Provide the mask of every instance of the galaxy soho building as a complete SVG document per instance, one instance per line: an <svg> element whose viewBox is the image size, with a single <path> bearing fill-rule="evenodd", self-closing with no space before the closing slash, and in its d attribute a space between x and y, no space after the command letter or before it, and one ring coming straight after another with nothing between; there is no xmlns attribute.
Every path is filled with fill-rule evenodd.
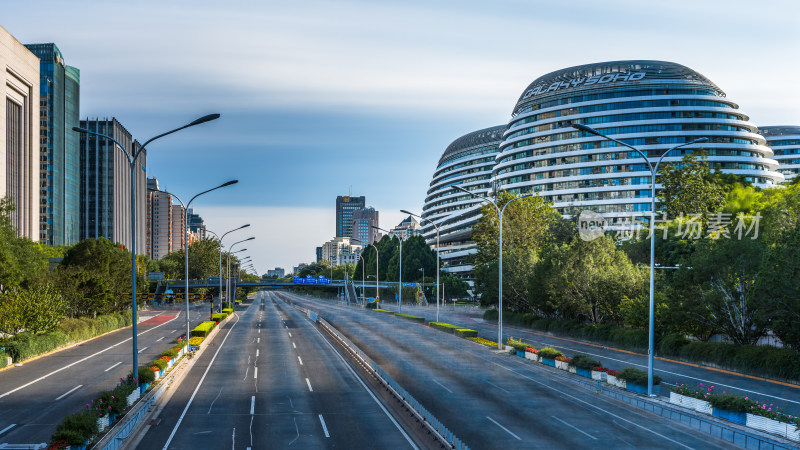
<svg viewBox="0 0 800 450"><path fill-rule="evenodd" d="M425 217L443 226L442 235L450 230L465 252L470 250L469 230L477 219L478 200L450 188L452 184L487 194L494 187L516 193L537 192L565 215L589 208L605 216L614 228L633 217L650 215L650 173L640 155L613 142L573 129L572 124L581 123L633 146L655 159L671 147L700 138L707 138L708 142L677 149L665 158L666 163L679 161L687 153L703 150L712 169L742 175L756 186L771 187L785 180L765 138L736 103L728 99L721 89L700 73L679 64L660 61L633 60L588 64L555 71L538 78L522 91L506 127L496 127L469 134L457 140L447 149L435 171L425 203ZM462 153L453 147L473 148L469 143L470 136L491 130L495 133L502 129L504 134L494 161L486 161L490 153L458 159ZM422 231L430 244L436 242L432 227L428 226ZM473 159L482 161L479 166L469 167L465 164ZM493 164L489 177L486 169Z"/></svg>

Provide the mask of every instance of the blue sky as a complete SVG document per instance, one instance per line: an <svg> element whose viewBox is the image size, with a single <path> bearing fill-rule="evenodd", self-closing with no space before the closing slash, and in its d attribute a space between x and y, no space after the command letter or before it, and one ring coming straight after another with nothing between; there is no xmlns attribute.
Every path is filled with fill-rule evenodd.
<svg viewBox="0 0 800 450"><path fill-rule="evenodd" d="M534 79L553 70L592 62L626 59L658 59L678 62L701 72L722 88L757 125L800 124L800 95L794 84L800 68L800 30L795 23L800 7L794 1L624 1L620 0L556 2L528 1L479 2L367 1L191 1L160 2L148 0L128 3L103 1L12 3L3 6L0 24L23 43L56 42L68 63L81 69L81 117L117 117L140 141L214 111L223 114L220 120L159 140L150 148L147 171L169 190L186 197L234 177L240 184L198 199L195 206L212 231L223 232L249 222L253 227L240 237L257 236L247 250L261 273L274 266L289 267L313 259L315 247L334 236L334 197L353 192L381 211L381 226L392 227L403 218L398 209L420 210L430 177L445 146L464 133L506 122L520 93Z"/></svg>

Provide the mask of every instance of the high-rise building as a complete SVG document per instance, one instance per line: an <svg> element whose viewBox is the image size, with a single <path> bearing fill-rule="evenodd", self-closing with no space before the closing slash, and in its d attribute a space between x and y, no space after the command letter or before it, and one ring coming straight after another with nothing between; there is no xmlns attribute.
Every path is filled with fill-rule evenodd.
<svg viewBox="0 0 800 450"><path fill-rule="evenodd" d="M338 196L336 199L336 237L351 237L351 224L353 211L365 208L365 197Z"/></svg>
<svg viewBox="0 0 800 450"><path fill-rule="evenodd" d="M0 99L4 99L4 105L0 109L0 197L9 197L14 204L15 208L10 217L12 225L17 229L18 235L35 241L39 241L39 169L40 152L39 143L40 89L40 60L29 50L4 29L0 26L0 66L2 70L0 84Z"/></svg>
<svg viewBox="0 0 800 450"><path fill-rule="evenodd" d="M81 133L80 139L81 164L80 168L81 180L80 190L81 232L80 239L103 237L130 247L132 234L131 225L131 175L129 162L122 149L110 140L93 135ZM136 254L146 254L145 228L146 220L146 149L138 158L135 165L136 211ZM128 152L134 155L140 145L120 123L116 118L108 119L81 120L80 127L111 137L124 146Z"/></svg>
<svg viewBox="0 0 800 450"><path fill-rule="evenodd" d="M148 210L147 217L147 251L150 258L156 260L160 259L173 250L173 233L172 198L170 194L164 192L158 191L159 187L157 178L147 178L148 196L147 206Z"/></svg>
<svg viewBox="0 0 800 450"><path fill-rule="evenodd" d="M40 160L39 233L40 241L49 245L72 245L80 239L80 154L79 150L80 136L71 129L79 124L80 73L77 68L65 65L64 59L58 47L52 43L25 45L40 59L40 119L39 123L40 135Z"/></svg>
<svg viewBox="0 0 800 450"><path fill-rule="evenodd" d="M203 221L202 217L197 214L193 213L193 208L189 208L188 213L188 224L190 231L195 237L198 241L199 240L205 239L206 232L206 228Z"/></svg>
<svg viewBox="0 0 800 450"><path fill-rule="evenodd" d="M351 243L349 237L336 237L322 245L322 259L326 260L333 266L348 263L357 264L362 248L362 246Z"/></svg>
<svg viewBox="0 0 800 450"><path fill-rule="evenodd" d="M316 247L316 253L315 251L316 256L316 260L314 260L318 263L322 261L322 247L320 246L321 247Z"/></svg>
<svg viewBox="0 0 800 450"><path fill-rule="evenodd" d="M379 226L379 212L371 207L355 210L352 213L350 239L357 239L360 245L365 246L371 244L376 241L378 231L371 226Z"/></svg>
<svg viewBox="0 0 800 450"><path fill-rule="evenodd" d="M767 145L774 151L774 159L780 163L779 170L784 176L787 182L792 182L794 177L800 173L800 126L768 126L766 127L759 127L759 132L767 139Z"/></svg>
<svg viewBox="0 0 800 450"><path fill-rule="evenodd" d="M182 250L186 247L185 234L185 224L184 209L182 205L178 204L172 204L172 230L173 240L172 251L177 251Z"/></svg>

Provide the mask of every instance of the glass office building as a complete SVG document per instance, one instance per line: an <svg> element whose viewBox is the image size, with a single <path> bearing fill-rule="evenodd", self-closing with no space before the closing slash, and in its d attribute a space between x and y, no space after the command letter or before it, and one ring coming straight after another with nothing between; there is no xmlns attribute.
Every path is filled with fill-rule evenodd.
<svg viewBox="0 0 800 450"><path fill-rule="evenodd" d="M634 60L597 63L561 69L538 78L523 91L514 108L496 159L493 173L499 188L517 193L536 191L563 213L585 209L591 209L607 217L613 226L628 217L647 215L650 208L650 173L643 160L636 152L599 137L575 130L571 125L578 122L635 147L654 159L673 146L705 137L709 142L676 150L665 158L665 162L678 162L685 153L703 150L712 169L742 175L757 186L768 187L785 181L773 153L758 130L717 85L696 71L675 63L659 61ZM469 197L464 193L453 198L455 202L467 201Z"/></svg>
<svg viewBox="0 0 800 450"><path fill-rule="evenodd" d="M759 127L759 132L767 139L767 145L774 151L774 159L778 161L780 165L779 170L784 176L787 182L792 182L794 177L800 172L800 126L769 126L765 127Z"/></svg>
<svg viewBox="0 0 800 450"><path fill-rule="evenodd" d="M52 43L25 45L40 61L40 108L39 135L40 155L39 204L39 240L48 245L71 245L78 242L80 234L79 222L80 218L80 168L79 137L71 128L79 125L80 73L78 69L65 64L63 56L57 46Z"/></svg>

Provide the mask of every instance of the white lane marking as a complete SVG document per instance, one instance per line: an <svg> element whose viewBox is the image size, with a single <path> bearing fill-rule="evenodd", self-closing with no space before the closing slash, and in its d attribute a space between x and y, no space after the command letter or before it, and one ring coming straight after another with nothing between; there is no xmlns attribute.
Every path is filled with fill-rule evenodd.
<svg viewBox="0 0 800 450"><path fill-rule="evenodd" d="M597 440L597 438L585 432L574 426L559 418L555 416L551 415L552 418L557 420L565 425L566 425L575 430L594 440Z"/></svg>
<svg viewBox="0 0 800 450"><path fill-rule="evenodd" d="M232 435L232 450L235 450L235 428L233 428Z"/></svg>
<svg viewBox="0 0 800 450"><path fill-rule="evenodd" d="M300 356L296 357L298 358L300 365L303 365L302 358L301 360Z"/></svg>
<svg viewBox="0 0 800 450"><path fill-rule="evenodd" d="M256 357L260 356L259 355L259 349L257 349L256 352Z"/></svg>
<svg viewBox="0 0 800 450"><path fill-rule="evenodd" d="M0 434L2 434L9 430L15 426L17 425L15 424L11 424L11 425L7 427L2 430L0 430Z"/></svg>
<svg viewBox="0 0 800 450"><path fill-rule="evenodd" d="M446 387L446 386L434 379L433 381L439 385L447 391L452 394L453 394L453 391L452 391Z"/></svg>
<svg viewBox="0 0 800 450"><path fill-rule="evenodd" d="M141 353L147 349L148 348L150 347L147 346L142 348L136 353Z"/></svg>
<svg viewBox="0 0 800 450"><path fill-rule="evenodd" d="M508 429L487 415L486 418L505 431L514 437L518 440L522 440L519 436L512 432Z"/></svg>
<svg viewBox="0 0 800 450"><path fill-rule="evenodd" d="M261 344L260 343L260 338L261 337L257 338L257 343Z"/></svg>
<svg viewBox="0 0 800 450"><path fill-rule="evenodd" d="M243 381L245 381L249 372L249 367L250 366L246 367L246 371L245 375L243 379Z"/></svg>
<svg viewBox="0 0 800 450"><path fill-rule="evenodd" d="M308 388L310 392L313 392L313 389L308 378L305 378L306 382L307 382Z"/></svg>
<svg viewBox="0 0 800 450"><path fill-rule="evenodd" d="M254 379L257 379L257 371L258 371L257 367L255 368L254 369Z"/></svg>
<svg viewBox="0 0 800 450"><path fill-rule="evenodd" d="M293 342L292 341L293 348L296 349L297 348L295 343Z"/></svg>
<svg viewBox="0 0 800 450"><path fill-rule="evenodd" d="M58 397L54 400L59 400L65 397L83 386L84 385L79 385L77 386Z"/></svg>
<svg viewBox="0 0 800 450"><path fill-rule="evenodd" d="M330 437L326 424L322 415L323 414L319 414L318 416L322 427L326 438L328 438Z"/></svg>
<svg viewBox="0 0 800 450"><path fill-rule="evenodd" d="M252 415L254 414L255 398L255 396L251 396L251 400L250 413Z"/></svg>
<svg viewBox="0 0 800 450"><path fill-rule="evenodd" d="M182 422L197 393L200 389L205 378L213 365L216 358L223 347L225 342L233 329L238 324L239 316L235 314L237 320L231 327L220 345L208 365L203 375L199 381L197 386L192 394L176 424L162 450L167 450L170 444Z"/></svg>
<svg viewBox="0 0 800 450"><path fill-rule="evenodd" d="M221 387L219 393L211 403L207 413L207 415L210 414L211 409L212 409L214 404L220 396L223 390L223 387Z"/></svg>
<svg viewBox="0 0 800 450"><path fill-rule="evenodd" d="M260 328L258 331L258 334L260 334L261 330Z"/></svg>
<svg viewBox="0 0 800 450"><path fill-rule="evenodd" d="M155 342L159 342L164 339L163 335L162 337L156 340Z"/></svg>
<svg viewBox="0 0 800 450"><path fill-rule="evenodd" d="M509 391L498 386L486 380L484 380L484 382L497 388L507 393L511 393Z"/></svg>
<svg viewBox="0 0 800 450"><path fill-rule="evenodd" d="M115 364L104 370L104 372L107 372L120 365L123 362L119 362Z"/></svg>
<svg viewBox="0 0 800 450"><path fill-rule="evenodd" d="M291 332L288 333L289 337L293 337L292 336Z"/></svg>

